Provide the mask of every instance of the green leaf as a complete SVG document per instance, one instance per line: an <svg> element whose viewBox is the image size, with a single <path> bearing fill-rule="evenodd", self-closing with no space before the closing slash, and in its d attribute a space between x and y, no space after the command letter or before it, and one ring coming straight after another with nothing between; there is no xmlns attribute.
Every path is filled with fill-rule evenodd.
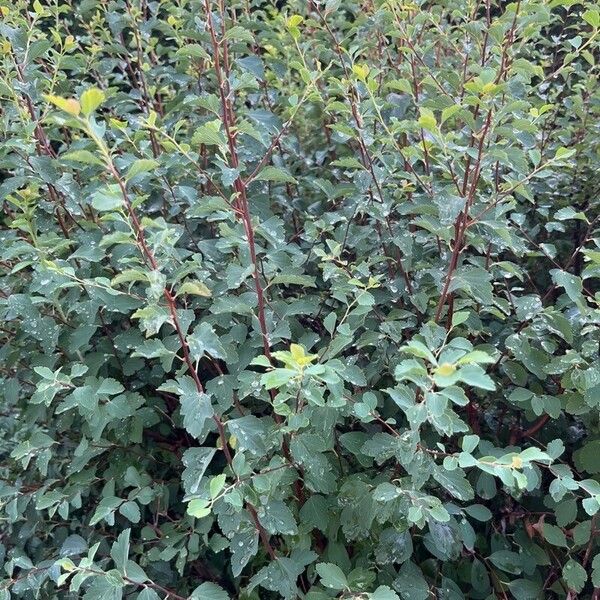
<svg viewBox="0 0 600 600"><path fill-rule="evenodd" d="M464 507L464 511L471 517L481 522L485 522L492 519L493 515L491 511L487 507L480 504L475 504L468 506Z"/></svg>
<svg viewBox="0 0 600 600"><path fill-rule="evenodd" d="M188 385L180 400L181 404L180 410L183 417L183 425L187 432L194 437L202 441L208 432L205 430L206 422L213 417L214 413L210 395L200 392Z"/></svg>
<svg viewBox="0 0 600 600"><path fill-rule="evenodd" d="M238 450L242 452L247 451L256 456L264 456L267 452L267 442L269 434L268 422L253 415L248 415L236 419L232 419L227 422L227 426L232 434L236 438Z"/></svg>
<svg viewBox="0 0 600 600"><path fill-rule="evenodd" d="M211 297L212 294L209 288L203 283L199 281L188 280L179 286L177 293L177 296L187 294L191 295L195 295L205 297Z"/></svg>
<svg viewBox="0 0 600 600"><path fill-rule="evenodd" d="M111 548L110 554L117 568L123 573L129 557L130 539L130 529L126 529L119 534L116 542L114 542Z"/></svg>
<svg viewBox="0 0 600 600"><path fill-rule="evenodd" d="M209 487L210 493L212 499L216 498L224 487L226 480L226 474L221 474L211 479Z"/></svg>
<svg viewBox="0 0 600 600"><path fill-rule="evenodd" d="M592 572L591 576L593 587L600 587L600 554L596 554L592 562Z"/></svg>
<svg viewBox="0 0 600 600"><path fill-rule="evenodd" d="M179 56L186 56L196 58L209 58L210 56L206 51L200 44L191 44L187 43L177 50L176 55Z"/></svg>
<svg viewBox="0 0 600 600"><path fill-rule="evenodd" d="M185 467L182 476L183 483L186 493L191 494L196 494L200 488L204 474L216 451L214 448L202 447L195 447L186 449L183 455L182 461Z"/></svg>
<svg viewBox="0 0 600 600"><path fill-rule="evenodd" d="M515 579L509 583L509 587L512 594L515 598L515 600L535 600L540 597L540 593L542 593L542 586L539 582L526 579Z"/></svg>
<svg viewBox="0 0 600 600"><path fill-rule="evenodd" d="M567 548L568 546L564 532L558 527L544 522L543 527L543 535L545 540L551 544L555 546L563 547Z"/></svg>
<svg viewBox="0 0 600 600"><path fill-rule="evenodd" d="M494 358L485 352L478 350L474 350L469 352L457 360L457 365L470 364L493 364L497 361Z"/></svg>
<svg viewBox="0 0 600 600"><path fill-rule="evenodd" d="M292 512L283 501L273 500L258 509L258 513L259 519L264 528L270 533L275 534L296 535L298 531L296 522Z"/></svg>
<svg viewBox="0 0 600 600"><path fill-rule="evenodd" d="M315 280L313 277L303 275L285 274L281 274L276 276L270 281L270 285L283 284L292 285L296 285L308 287L316 287Z"/></svg>
<svg viewBox="0 0 600 600"><path fill-rule="evenodd" d="M485 372L482 368L477 365L467 365L457 370L458 379L463 382L471 386L486 390L495 390L495 385L492 379Z"/></svg>
<svg viewBox="0 0 600 600"><path fill-rule="evenodd" d="M131 179L137 175L151 171L155 170L159 166L159 162L153 159L138 159L132 163L127 172L126 177L127 180Z"/></svg>
<svg viewBox="0 0 600 600"><path fill-rule="evenodd" d="M258 550L258 534L254 528L236 532L231 539L230 546L232 552L231 561L232 572L234 577L238 577L251 558L257 554Z"/></svg>
<svg viewBox="0 0 600 600"><path fill-rule="evenodd" d="M581 294L583 287L581 278L568 272L556 269L550 271L552 278L556 285L564 288L566 293L572 301L577 303L582 302L582 294Z"/></svg>
<svg viewBox="0 0 600 600"><path fill-rule="evenodd" d="M277 167L271 166L266 166L255 176L255 180L271 181L277 183L297 183L296 179L289 174L285 169Z"/></svg>
<svg viewBox="0 0 600 600"><path fill-rule="evenodd" d="M195 360L198 360L207 354L214 358L227 359L227 354L220 341L219 337L209 323L204 322L195 328L192 334L188 336L187 340L189 345L190 350Z"/></svg>
<svg viewBox="0 0 600 600"><path fill-rule="evenodd" d="M487 569L482 561L476 559L472 562L470 578L472 587L479 592L486 593L490 588L490 578Z"/></svg>
<svg viewBox="0 0 600 600"><path fill-rule="evenodd" d="M437 130L437 122L435 117L432 111L427 109L421 108L421 115L418 120L419 125L425 129L435 133Z"/></svg>
<svg viewBox="0 0 600 600"><path fill-rule="evenodd" d="M118 580L114 577L104 576L98 576L100 577L95 577L91 585L87 589L85 595L83 595L83 600L121 600L123 596L123 590L124 586L123 582Z"/></svg>
<svg viewBox="0 0 600 600"><path fill-rule="evenodd" d="M465 311L458 311L453 314L452 319L452 326L455 327L465 322L466 322L469 317L469 312Z"/></svg>
<svg viewBox="0 0 600 600"><path fill-rule="evenodd" d="M434 478L444 489L457 499L465 501L472 500L475 496L474 491L471 485L464 475L461 469L456 469L450 472L442 468L434 471Z"/></svg>
<svg viewBox="0 0 600 600"><path fill-rule="evenodd" d="M478 435L467 435L463 437L461 446L463 451L468 453L472 453L474 449L479 445L480 439Z"/></svg>
<svg viewBox="0 0 600 600"><path fill-rule="evenodd" d="M569 589L579 593L582 591L588 578L586 570L582 567L580 563L573 559L569 559L564 566L562 570L562 576Z"/></svg>
<svg viewBox="0 0 600 600"><path fill-rule="evenodd" d="M342 570L336 565L332 563L318 563L316 566L316 570L321 579L322 585L331 589L338 590L345 590L348 586L348 581Z"/></svg>
<svg viewBox="0 0 600 600"><path fill-rule="evenodd" d="M398 577L394 580L393 585L394 589L399 593L402 600L426 600L430 596L429 591L429 587L420 570L415 564L409 561L403 564L398 573Z"/></svg>
<svg viewBox="0 0 600 600"><path fill-rule="evenodd" d="M268 390L281 387L286 384L292 379L298 375L296 371L291 369L275 368L261 376L261 384Z"/></svg>
<svg viewBox="0 0 600 600"><path fill-rule="evenodd" d="M600 473L600 461L598 461L600 450L600 440L593 440L586 443L578 450L574 454L574 458L575 464L578 469L586 472L592 474Z"/></svg>
<svg viewBox="0 0 600 600"><path fill-rule="evenodd" d="M251 44L255 41L250 31L240 26L233 26L227 30L226 35L226 39L231 40L242 41L247 42Z"/></svg>
<svg viewBox="0 0 600 600"><path fill-rule="evenodd" d="M123 208L124 204L124 200L120 189L117 184L110 184L93 193L91 200L92 200L92 207L101 212L114 211Z"/></svg>
<svg viewBox="0 0 600 600"><path fill-rule="evenodd" d="M139 523L141 519L141 514L139 506L136 501L127 501L122 504L119 508L119 513L121 514L131 522L134 523Z"/></svg>
<svg viewBox="0 0 600 600"><path fill-rule="evenodd" d="M428 349L426 345L421 342L417 340L412 340L400 349L404 352L420 358L424 358L432 364L437 364L437 361L431 350Z"/></svg>
<svg viewBox="0 0 600 600"><path fill-rule="evenodd" d="M84 115L88 116L96 110L105 100L105 94L97 88L89 88L83 92L80 98L81 111Z"/></svg>
<svg viewBox="0 0 600 600"><path fill-rule="evenodd" d="M60 550L60 556L77 556L85 553L88 548L88 545L85 539L80 536L76 534L72 534L67 537L62 544Z"/></svg>
<svg viewBox="0 0 600 600"><path fill-rule="evenodd" d="M521 574L523 567L523 562L521 557L517 553L506 550L498 550L490 555L489 559L493 565L508 573L517 574Z"/></svg>
<svg viewBox="0 0 600 600"><path fill-rule="evenodd" d="M398 596L392 589L387 586L379 586L370 596L371 600L399 600Z"/></svg>
<svg viewBox="0 0 600 600"><path fill-rule="evenodd" d="M352 70L359 80L365 82L369 73L369 67L365 64L360 65L355 63L352 67Z"/></svg>
<svg viewBox="0 0 600 600"><path fill-rule="evenodd" d="M90 526L92 526L104 519L111 524L114 520L113 514L122 503L123 502L120 498L114 497L106 497L101 500L96 509L90 521Z"/></svg>
<svg viewBox="0 0 600 600"><path fill-rule="evenodd" d="M390 564L401 564L410 558L413 552L413 546L412 539L408 531L400 532L393 528L388 528L382 532L377 546L375 550L375 558L377 563L381 565Z"/></svg>
<svg viewBox="0 0 600 600"><path fill-rule="evenodd" d="M600 27L600 10L587 10L582 14L582 18L589 24L596 29Z"/></svg>
<svg viewBox="0 0 600 600"><path fill-rule="evenodd" d="M343 168L364 170L364 167L361 162L357 159L353 157L343 157L335 160L330 163L333 166L338 166Z"/></svg>
<svg viewBox="0 0 600 600"><path fill-rule="evenodd" d="M196 146L201 144L206 145L217 145L222 153L227 153L227 141L221 129L221 119L217 119L207 122L196 129L192 137L192 144Z"/></svg>
<svg viewBox="0 0 600 600"><path fill-rule="evenodd" d="M77 116L81 111L81 105L77 100L73 99L68 99L53 95L43 95L44 99L70 115Z"/></svg>
<svg viewBox="0 0 600 600"><path fill-rule="evenodd" d="M210 514L211 510L210 506L208 501L203 499L194 499L189 502L187 507L186 512L190 515L197 518L202 518Z"/></svg>
<svg viewBox="0 0 600 600"><path fill-rule="evenodd" d="M559 147L556 151L554 158L554 160L564 160L574 155L576 151L573 149L571 149L563 147Z"/></svg>
<svg viewBox="0 0 600 600"><path fill-rule="evenodd" d="M305 433L293 437L290 445L290 449L293 457L296 462L303 466L304 470L305 484L312 490L323 493L330 492L335 489L336 483L331 466L324 453L327 447L323 438L315 434Z"/></svg>
<svg viewBox="0 0 600 600"><path fill-rule="evenodd" d="M74 151L67 152L59 156L64 160L67 160L79 162L87 164L92 164L97 165L104 166L104 162L98 157L91 152L87 150L78 150Z"/></svg>
<svg viewBox="0 0 600 600"><path fill-rule="evenodd" d="M144 588L138 595L136 600L160 600L160 597L153 589L149 588Z"/></svg>
<svg viewBox="0 0 600 600"><path fill-rule="evenodd" d="M205 582L196 588L192 593L190 597L191 600L229 600L229 596L226 591L216 584L209 582Z"/></svg>

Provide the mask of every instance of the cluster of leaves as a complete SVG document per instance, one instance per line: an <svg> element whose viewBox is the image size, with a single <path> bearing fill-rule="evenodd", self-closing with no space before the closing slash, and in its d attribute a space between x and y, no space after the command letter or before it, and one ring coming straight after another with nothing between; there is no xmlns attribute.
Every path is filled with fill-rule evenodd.
<svg viewBox="0 0 600 600"><path fill-rule="evenodd" d="M587 0L288 0L0 0L0 189L1 215L0 598L161 599L355 598L367 600L599 598L600 425L600 94L597 84L600 8Z"/></svg>

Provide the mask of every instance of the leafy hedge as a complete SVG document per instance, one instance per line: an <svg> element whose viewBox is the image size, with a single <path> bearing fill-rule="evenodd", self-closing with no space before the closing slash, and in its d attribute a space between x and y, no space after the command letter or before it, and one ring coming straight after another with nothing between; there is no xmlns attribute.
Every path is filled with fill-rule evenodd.
<svg viewBox="0 0 600 600"><path fill-rule="evenodd" d="M99 599L354 598L378 600L600 598L600 558L596 517L600 508L600 298L599 5L573 0L292 0L0 0L1 216L0 531L0 598Z"/></svg>

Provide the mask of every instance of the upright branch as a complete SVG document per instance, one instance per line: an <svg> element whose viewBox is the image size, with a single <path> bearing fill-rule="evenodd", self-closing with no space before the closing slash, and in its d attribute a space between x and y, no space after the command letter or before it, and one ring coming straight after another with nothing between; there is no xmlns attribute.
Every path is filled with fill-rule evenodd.
<svg viewBox="0 0 600 600"><path fill-rule="evenodd" d="M325 15L316 4L315 9L321 20L327 33L331 39L337 56L349 86L349 100L351 112L357 134L358 143L360 158L361 162L370 175L379 197L379 202L384 203L383 191L375 171L374 161L369 151L362 132L363 125L358 106L359 99L354 85L351 79L351 75L344 58L342 49L335 35L328 23ZM395 258L398 270L405 281L406 289L410 296L413 292L413 287L409 275L404 266L399 248L395 247L396 255ZM389 234L393 239L393 232L389 216L385 216L385 223ZM373 200L372 188L369 188L370 199ZM349 220L346 238L351 224ZM380 228L377 232L381 235ZM405 160L405 166L409 162Z"/></svg>
<svg viewBox="0 0 600 600"><path fill-rule="evenodd" d="M213 65L221 102L222 118L229 150L229 166L238 173L234 182L234 187L236 195L233 205L242 222L246 236L248 249L253 271L253 276L257 298L257 315L262 338L264 355L272 362L266 315L266 307L265 294L260 275L260 269L256 250L255 235L247 194L246 183L239 172L240 164L238 157L235 124L235 116L229 83L229 61L225 31L225 13L223 1L220 5L221 31L221 41L218 40L209 0L205 0L205 8L213 52ZM251 516L265 550L272 559L275 555L268 536L259 521L256 511L252 505L247 503L247 508ZM285 440L284 453L289 462L292 462Z"/></svg>
<svg viewBox="0 0 600 600"><path fill-rule="evenodd" d="M477 157L472 171L466 170L464 191L466 195L464 198L465 204L463 209L457 217L454 227L454 243L442 291L437 306L434 318L435 322L439 322L443 308L446 302L453 277L458 266L459 258L465 244L465 234L468 226L470 210L474 201L477 187L480 179L484 145L492 122L492 108L488 112L483 126L476 136L479 140L477 152Z"/></svg>
<svg viewBox="0 0 600 600"><path fill-rule="evenodd" d="M454 243L444 283L436 309L434 318L435 322L439 322L444 307L449 297L449 290L455 272L458 266L459 257L465 245L465 236L470 223L470 210L474 202L478 184L480 179L483 159L483 152L492 123L493 108L489 108L481 130L471 135L470 148L477 146L477 152L474 161L469 153L466 159L462 187L460 191L465 203L463 209L457 218L454 227ZM509 50L514 42L520 5L520 0L515 5L513 17L509 28L504 37L500 59L500 65L494 83L497 84L501 81L506 79L510 63ZM485 64L485 57L488 32L491 23L488 8L487 17L487 29L484 37L482 51L482 64ZM473 120L476 120L479 115L481 104L477 103L473 110ZM466 70L463 76L463 94L465 89L466 77ZM452 320L451 309L448 316L448 324Z"/></svg>
<svg viewBox="0 0 600 600"><path fill-rule="evenodd" d="M136 241L142 255L153 271L160 271L160 267L152 250L147 242L144 229L134 209L128 193L125 182L114 163L108 151L104 150L104 154L109 172L115 179L119 187L127 213L131 221L136 237ZM182 351L184 361L197 389L198 393L204 393L204 388L191 357L190 349L178 316L175 296L172 291L165 287L163 293L172 322L177 334ZM224 454L230 467L233 459L228 444L223 423L219 416L214 413L213 418L216 425Z"/></svg>
<svg viewBox="0 0 600 600"><path fill-rule="evenodd" d="M207 19L213 52L213 65L221 102L222 118L229 151L229 166L238 172L234 184L236 195L234 206L242 222L246 236L248 250L253 270L253 276L257 298L257 315L263 343L263 349L265 356L271 360L270 342L266 318L266 303L264 289L261 279L259 263L257 255L254 229L248 201L246 183L239 173L240 164L238 156L235 126L235 116L228 79L229 61L227 51L227 43L224 36L225 28L224 4L220 4L222 28L222 39L218 40L210 4L210 0L204 0Z"/></svg>

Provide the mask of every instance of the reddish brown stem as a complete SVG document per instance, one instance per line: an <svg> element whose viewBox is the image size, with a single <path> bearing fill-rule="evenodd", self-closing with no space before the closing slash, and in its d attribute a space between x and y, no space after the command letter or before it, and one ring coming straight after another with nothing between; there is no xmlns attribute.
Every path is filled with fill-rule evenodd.
<svg viewBox="0 0 600 600"><path fill-rule="evenodd" d="M268 534L260 523L255 507L250 503L246 501L246 507L253 520L255 526L261 540L263 546L271 559L275 561L276 557L274 550L271 545Z"/></svg>
<svg viewBox="0 0 600 600"><path fill-rule="evenodd" d="M455 224L455 234L454 245L445 281L435 314L434 321L438 322L447 299L451 282L455 271L458 265L458 260L464 246L465 235L468 223L470 209L474 199L477 186L481 172L481 165L483 154L483 148L487 134L491 126L492 110L489 109L485 123L480 133L480 139L477 157L470 179L471 183L468 194L465 200L465 207L459 215ZM466 193L466 186L463 187ZM469 183L467 179L465 183Z"/></svg>
<svg viewBox="0 0 600 600"><path fill-rule="evenodd" d="M158 271L159 267L153 252L146 242L144 229L137 216L130 201L125 184L115 166L111 162L109 169L119 186L123 200L135 231L138 245L143 255L153 270ZM203 393L204 389L191 357L189 347L179 320L174 295L165 287L163 292L172 322L177 334L182 349L184 361L199 393ZM217 427L220 440L227 462L231 466L233 459L228 445L223 423L215 413L213 419Z"/></svg>
<svg viewBox="0 0 600 600"><path fill-rule="evenodd" d="M539 418L539 420L526 430L521 433L520 436L522 438L534 436L535 434L541 430L550 419L550 415L545 414Z"/></svg>
<svg viewBox="0 0 600 600"><path fill-rule="evenodd" d="M257 299L257 309L259 325L263 342L264 355L271 359L270 347L265 312L265 300L264 291L260 277L253 226L247 198L246 184L239 174L234 183L234 188L238 194L235 205L239 210L248 242L248 248L253 269L253 275ZM223 122L230 152L230 165L234 170L239 167L236 138L233 129L235 125L235 117L229 96L230 95L229 84L223 76L221 61L221 45L217 39L211 12L209 0L205 0L205 6L213 50L214 69L219 91L223 116Z"/></svg>
<svg viewBox="0 0 600 600"><path fill-rule="evenodd" d="M220 97L223 123L229 149L229 162L232 169L239 169L239 164L235 131L235 116L231 100L227 72L229 68L229 59L226 46L224 4L220 2L222 28L221 33L222 39L220 43L217 38L210 5L210 0L204 2L213 53L214 70ZM272 362L266 317L266 306L264 290L261 280L256 248L253 224L246 192L246 183L239 174L233 183L237 196L234 205L235 212L241 218L247 240L250 257L253 268L253 276L257 300L257 314L263 345L263 354ZM260 524L255 508L247 502L246 506L253 519L265 550L271 558L276 558L267 534ZM282 451L289 463L293 464L289 451L287 442L284 438ZM274 414L275 422L280 422L279 416ZM225 69L225 78L222 70ZM271 399L275 398L272 392Z"/></svg>

